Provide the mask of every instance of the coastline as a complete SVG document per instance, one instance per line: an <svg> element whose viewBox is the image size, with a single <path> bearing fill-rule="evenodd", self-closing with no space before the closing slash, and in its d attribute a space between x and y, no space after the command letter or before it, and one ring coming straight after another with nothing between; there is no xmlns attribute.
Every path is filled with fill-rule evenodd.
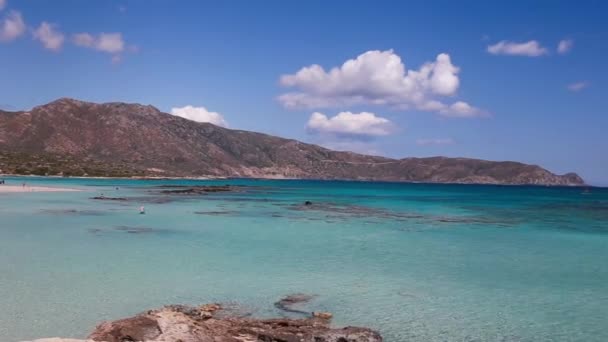
<svg viewBox="0 0 608 342"><path fill-rule="evenodd" d="M68 188L51 187L43 186L34 186L24 185L26 186L18 185L0 185L0 193L19 193L42 192L78 192L83 190L78 189Z"/></svg>
<svg viewBox="0 0 608 342"><path fill-rule="evenodd" d="M256 177L250 177L244 176L240 177L222 176L135 176L127 177L95 176L71 176L49 175L15 174L9 174L3 173L0 177L31 178L81 179L111 179L134 180L206 180L210 181L242 179L247 180L289 180L312 181L331 181L346 182L379 183L412 184L454 185L502 186L526 187L528 186L557 188L561 187L568 188L603 188L608 186L585 184L554 184L532 183L508 183L486 182L466 182L458 181L450 182L428 181L383 180L356 178L358 179L344 178L311 178L289 177L278 177L275 175Z"/></svg>
<svg viewBox="0 0 608 342"><path fill-rule="evenodd" d="M19 174L12 174L2 173L0 177L31 178L45 178L68 179L114 179L137 180L205 180L214 180L231 179L230 177L208 176L200 176L192 177L182 176L184 177L176 176L138 176L124 177L116 176L118 177L104 176L72 176L50 175Z"/></svg>

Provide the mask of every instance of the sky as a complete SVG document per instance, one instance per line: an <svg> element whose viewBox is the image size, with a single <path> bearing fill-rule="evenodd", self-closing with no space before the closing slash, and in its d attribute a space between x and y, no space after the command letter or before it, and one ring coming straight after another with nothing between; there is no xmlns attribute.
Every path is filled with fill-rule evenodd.
<svg viewBox="0 0 608 342"><path fill-rule="evenodd" d="M292 138L332 148L399 158L435 156L468 157L495 160L511 160L540 165L555 173L576 172L591 184L608 186L608 116L605 110L608 70L605 64L608 53L608 2L598 1L254 1L158 1L0 0L0 109L26 110L64 96L95 102L128 102L151 104L167 113L236 129L251 130Z"/></svg>

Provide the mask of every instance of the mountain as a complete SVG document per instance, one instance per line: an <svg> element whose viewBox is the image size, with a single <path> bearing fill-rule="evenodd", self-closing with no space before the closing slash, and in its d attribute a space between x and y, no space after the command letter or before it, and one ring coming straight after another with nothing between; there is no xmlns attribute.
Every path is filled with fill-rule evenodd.
<svg viewBox="0 0 608 342"><path fill-rule="evenodd" d="M315 145L254 132L228 129L211 124L194 122L162 112L152 106L122 103L109 103L99 104L63 98L28 111L10 112L0 111L0 169L4 173L130 176L203 176L279 178L344 179L423 182L505 184L582 185L583 181L577 174L556 175L538 166L509 161L499 162L462 158L450 158L442 157L397 159L334 151Z"/></svg>

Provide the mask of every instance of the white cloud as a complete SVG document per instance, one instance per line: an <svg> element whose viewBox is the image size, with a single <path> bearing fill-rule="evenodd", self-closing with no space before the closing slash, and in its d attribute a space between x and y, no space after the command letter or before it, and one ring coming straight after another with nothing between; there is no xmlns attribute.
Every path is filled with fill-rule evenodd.
<svg viewBox="0 0 608 342"><path fill-rule="evenodd" d="M110 54L112 55L111 60L112 64L119 64L123 59L123 52L136 52L136 47L132 45L128 47L127 46L123 38L122 33L102 33L95 35L85 32L72 35L72 41L75 45Z"/></svg>
<svg viewBox="0 0 608 342"><path fill-rule="evenodd" d="M388 119L376 116L374 113L364 112L358 113L342 112L333 117L329 118L326 115L316 112L311 115L307 124L307 129L311 132L315 133L330 134L342 136L359 137L366 137L385 136L391 134L395 128L392 122Z"/></svg>
<svg viewBox="0 0 608 342"><path fill-rule="evenodd" d="M572 48L574 44L574 41L570 39L564 39L559 42L558 45L557 52L561 54L565 54L569 52Z"/></svg>
<svg viewBox="0 0 608 342"><path fill-rule="evenodd" d="M576 82L568 85L567 87L570 91L577 92L578 92L588 87L589 86L589 82L585 81L579 81L581 82Z"/></svg>
<svg viewBox="0 0 608 342"><path fill-rule="evenodd" d="M495 55L508 55L521 56L536 57L548 54L548 50L540 45L539 41L533 40L526 42L519 43L503 40L493 45L489 45L487 48L488 52Z"/></svg>
<svg viewBox="0 0 608 342"><path fill-rule="evenodd" d="M114 54L122 53L125 49L125 43L122 36L122 33L101 33L97 36L87 33L79 33L74 35L73 36L73 42L78 46L94 49L99 51Z"/></svg>
<svg viewBox="0 0 608 342"><path fill-rule="evenodd" d="M34 29L33 34L34 38L38 40L42 43L45 48L53 51L57 51L61 49L65 38L63 34L56 30L56 26L52 24L46 22L42 22L40 26L35 30Z"/></svg>
<svg viewBox="0 0 608 342"><path fill-rule="evenodd" d="M101 33L98 37L95 46L97 50L109 53L118 53L123 51L125 44L122 37L122 33Z"/></svg>
<svg viewBox="0 0 608 342"><path fill-rule="evenodd" d="M216 112L212 112L208 111L205 107L194 107L190 105L184 107L178 108L172 108L171 114L177 116L193 121L200 122L206 122L214 124L218 126L228 127L228 124L221 114Z"/></svg>
<svg viewBox="0 0 608 342"><path fill-rule="evenodd" d="M0 0L0 11L4 9L6 5L6 0Z"/></svg>
<svg viewBox="0 0 608 342"><path fill-rule="evenodd" d="M24 22L20 12L16 11L10 11L0 22L0 42L9 42L14 40L23 34L26 30L26 26Z"/></svg>
<svg viewBox="0 0 608 342"><path fill-rule="evenodd" d="M79 46L88 47L93 47L94 43L95 43L95 39L91 34L87 33L79 33L73 35L72 39L74 43L75 44Z"/></svg>
<svg viewBox="0 0 608 342"><path fill-rule="evenodd" d="M455 118L468 118L486 116L488 114L484 112L477 108L472 106L465 102L461 101L458 101L449 106L445 106L438 109L441 116Z"/></svg>
<svg viewBox="0 0 608 342"><path fill-rule="evenodd" d="M421 146L442 145L452 145L456 142L453 139L449 138L434 138L430 139L420 139L416 140L416 144Z"/></svg>
<svg viewBox="0 0 608 342"><path fill-rule="evenodd" d="M460 85L459 68L452 64L450 56L444 53L438 55L434 61L425 63L417 70L407 70L400 57L391 50L383 51L374 50L365 52L357 57L327 71L321 66L316 64L302 68L297 73L280 76L280 85L297 89L279 96L278 100L287 108L325 108L363 104L386 105L403 110L414 109L429 111L436 111L450 106L441 102L436 98L455 95Z"/></svg>

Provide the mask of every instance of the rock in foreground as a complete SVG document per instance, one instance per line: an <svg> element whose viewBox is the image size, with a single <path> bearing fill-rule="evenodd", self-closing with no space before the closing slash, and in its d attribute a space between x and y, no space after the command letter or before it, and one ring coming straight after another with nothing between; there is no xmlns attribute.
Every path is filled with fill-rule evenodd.
<svg viewBox="0 0 608 342"><path fill-rule="evenodd" d="M46 338L42 339L38 339L33 341L21 341L24 342L94 342L96 341L88 340L71 339L55 338Z"/></svg>
<svg viewBox="0 0 608 342"><path fill-rule="evenodd" d="M88 338L94 341L117 342L150 341L179 342L252 342L256 341L273 342L379 342L383 340L380 334L370 329L361 327L331 328L329 319L321 317L315 317L303 319L258 319L234 317L224 311L219 305L209 304L198 307L178 306L169 306L159 309L146 312L133 317L99 324Z"/></svg>

